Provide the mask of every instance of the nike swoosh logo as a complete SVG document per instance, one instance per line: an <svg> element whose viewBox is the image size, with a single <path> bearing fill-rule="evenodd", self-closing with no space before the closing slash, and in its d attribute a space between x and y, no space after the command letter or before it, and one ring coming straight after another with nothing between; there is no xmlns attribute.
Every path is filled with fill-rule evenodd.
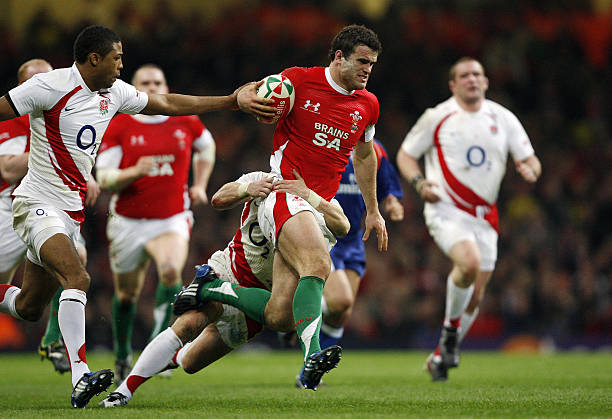
<svg viewBox="0 0 612 419"><path fill-rule="evenodd" d="M71 111L75 108L70 108L66 107L64 110L67 112Z"/></svg>

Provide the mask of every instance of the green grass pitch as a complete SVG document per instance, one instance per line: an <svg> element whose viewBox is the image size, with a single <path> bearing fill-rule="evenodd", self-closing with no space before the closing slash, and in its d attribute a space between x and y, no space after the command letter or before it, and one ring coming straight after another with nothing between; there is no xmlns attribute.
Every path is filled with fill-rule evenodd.
<svg viewBox="0 0 612 419"><path fill-rule="evenodd" d="M364 351L346 350L338 368L323 376L325 385L315 392L295 389L292 384L300 363L299 351L260 352L242 351L230 355L195 375L176 370L171 379L154 378L141 386L128 406L104 410L97 406L103 395L95 397L84 411L70 408L70 376L53 373L51 363L39 361L35 353L0 354L0 418L111 417L156 419L160 417L253 418L400 418L407 417L428 418L451 417L552 417L559 418L612 417L612 357L610 353L566 353L547 355L512 355L499 352L463 352L461 367L450 371L450 381L443 383L433 383L421 368L427 353L407 351ZM109 368L113 363L111 355L93 352L87 355L91 369Z"/></svg>

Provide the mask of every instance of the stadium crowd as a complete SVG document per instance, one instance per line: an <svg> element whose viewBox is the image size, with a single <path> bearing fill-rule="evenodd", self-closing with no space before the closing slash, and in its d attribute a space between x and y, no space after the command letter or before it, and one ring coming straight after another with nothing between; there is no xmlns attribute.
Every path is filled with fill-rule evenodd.
<svg viewBox="0 0 612 419"><path fill-rule="evenodd" d="M121 35L127 58L122 78L129 81L135 68L150 61L163 67L173 91L223 95L241 83L275 73L291 65L326 64L325 51L333 34L346 23L363 22L378 32L384 49L367 88L378 96L382 112L375 132L393 157L407 132L425 108L448 97L446 69L464 54L480 58L492 83L487 96L503 104L520 117L545 170L536 186L527 185L513 170L508 170L498 201L501 219L499 261L468 343L495 348L511 335L526 334L547 338L559 347L609 344L612 333L612 231L609 215L612 211L612 179L607 168L612 158L612 96L612 43L612 7L598 12L587 2L552 7L554 2L517 2L492 10L457 1L454 8L430 6L428 2L392 2L382 17L375 19L322 2L254 2L226 9L212 21L195 12L186 20L162 0L146 15L124 2L106 23ZM451 266L434 244L423 223L422 204L408 183L404 185L405 220L399 224L388 221L389 252L378 255L370 240L368 266L345 337L345 346L423 348L435 343L444 308L445 276ZM207 114L201 118L217 140L217 160L208 189L209 196L224 183L250 171L266 169L271 148L272 128L238 112ZM23 61L35 57L45 58L55 67L71 66L72 39L87 24L99 23L84 19L66 28L42 8L20 34L1 28L3 64L0 70L2 94L16 84L14 71ZM107 194L88 212L83 230L89 253L88 269L92 277L87 315L88 348L111 345L110 309L113 290L105 229L108 212ZM194 209L195 223L183 282L188 283L193 274L192 266L205 260L234 234L236 211L216 212L209 206ZM135 348L143 348L152 326L152 298L142 298L134 330ZM41 338L43 323L25 328L28 348L35 348ZM155 281L146 281L143 296L155 293Z"/></svg>

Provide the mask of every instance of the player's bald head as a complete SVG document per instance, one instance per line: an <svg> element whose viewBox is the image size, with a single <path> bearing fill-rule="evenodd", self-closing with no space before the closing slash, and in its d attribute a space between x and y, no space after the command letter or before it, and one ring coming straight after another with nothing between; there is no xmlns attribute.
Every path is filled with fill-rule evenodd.
<svg viewBox="0 0 612 419"><path fill-rule="evenodd" d="M132 78L132 83L137 89L148 93L161 94L165 94L169 92L167 84L163 70L157 64L146 64L139 67L135 72Z"/></svg>
<svg viewBox="0 0 612 419"><path fill-rule="evenodd" d="M24 82L36 74L41 73L49 72L53 69L49 62L43 59L36 58L27 61L20 66L17 73L18 83L20 84Z"/></svg>

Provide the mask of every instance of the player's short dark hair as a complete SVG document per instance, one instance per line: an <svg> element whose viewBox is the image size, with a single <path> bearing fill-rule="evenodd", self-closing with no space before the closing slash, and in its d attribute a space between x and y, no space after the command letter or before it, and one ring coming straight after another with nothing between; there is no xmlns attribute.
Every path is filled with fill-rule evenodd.
<svg viewBox="0 0 612 419"><path fill-rule="evenodd" d="M77 63L84 63L87 59L89 53L93 52L97 53L103 57L113 50L113 44L121 42L120 37L113 31L106 27L93 25L85 28L78 34L74 43L74 58Z"/></svg>
<svg viewBox="0 0 612 419"><path fill-rule="evenodd" d="M335 52L341 50L344 56L348 57L353 53L355 48L359 45L364 45L368 47L379 54L382 52L382 46L376 33L370 29L362 25L353 24L345 27L335 36L331 43L329 54L330 61L334 61Z"/></svg>
<svg viewBox="0 0 612 419"><path fill-rule="evenodd" d="M448 77L449 77L448 81L452 81L455 79L456 75L456 69L458 65L464 62L469 62L473 61L479 63L483 70L483 76L484 74L484 66L476 59L470 56L464 56L459 59L450 67Z"/></svg>

